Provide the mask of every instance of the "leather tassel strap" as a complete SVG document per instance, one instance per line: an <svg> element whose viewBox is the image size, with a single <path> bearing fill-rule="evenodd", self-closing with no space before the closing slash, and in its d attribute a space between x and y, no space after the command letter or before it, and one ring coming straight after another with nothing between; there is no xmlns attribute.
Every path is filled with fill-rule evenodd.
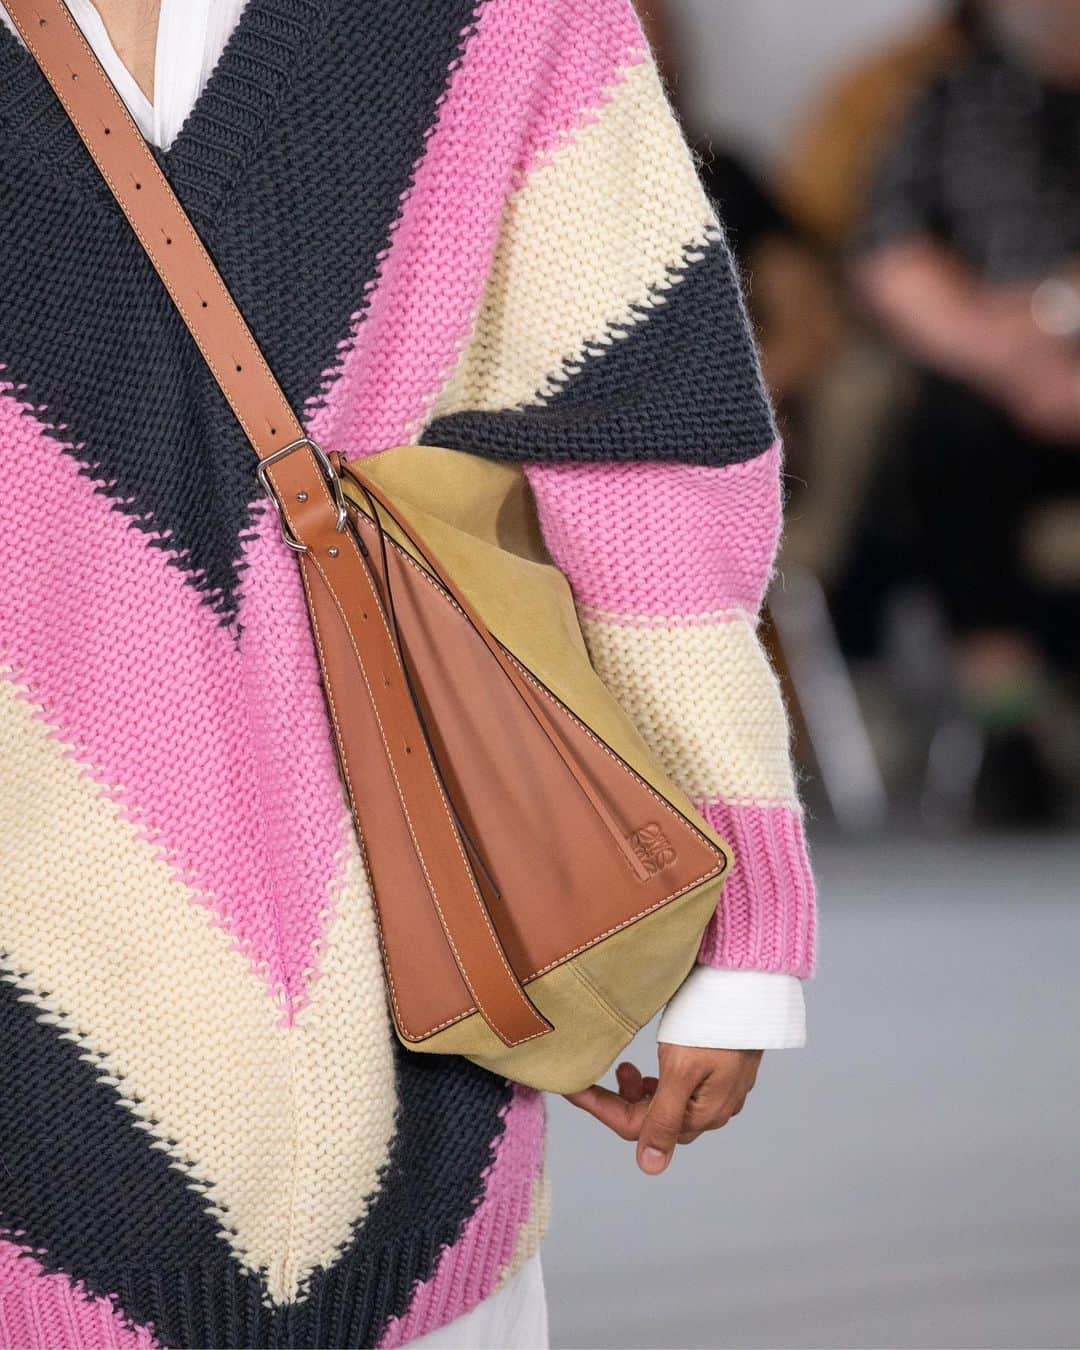
<svg viewBox="0 0 1080 1350"><path fill-rule="evenodd" d="M62 104L173 301L257 455L259 476L280 514L286 540L297 553L316 635L322 623L344 624L359 672L373 705L409 833L457 967L482 1017L505 1045L514 1046L551 1030L514 975L494 928L416 710L373 577L347 518L339 480L326 455L306 436L221 277L150 150L62 0L5 0L6 9ZM335 715L335 732L355 815L358 809L352 784L363 781L362 764L350 762ZM332 714L335 692L327 685Z"/></svg>

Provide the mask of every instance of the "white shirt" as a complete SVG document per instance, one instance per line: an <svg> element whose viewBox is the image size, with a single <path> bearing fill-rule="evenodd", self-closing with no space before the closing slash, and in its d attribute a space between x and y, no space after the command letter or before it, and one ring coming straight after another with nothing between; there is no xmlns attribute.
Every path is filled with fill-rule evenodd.
<svg viewBox="0 0 1080 1350"><path fill-rule="evenodd" d="M154 78L154 101L150 101L117 55L101 17L92 0L64 0L146 139L161 149L169 149L205 85L246 4L246 0L162 0L158 24Z"/></svg>
<svg viewBox="0 0 1080 1350"><path fill-rule="evenodd" d="M161 0L155 59L154 100L148 99L118 56L93 0L65 0L71 12L146 139L163 150L172 144L210 76L245 6L247 0ZM805 1014L801 981L790 975L697 966L667 1006L660 1023L659 1038L670 1043L719 1048L774 1049L799 1047L805 1043ZM537 1255L505 1286L470 1313L411 1344L424 1350L462 1346L477 1350L533 1350L547 1345L547 1318L541 1266ZM13 32L17 31L0 2L0 16Z"/></svg>

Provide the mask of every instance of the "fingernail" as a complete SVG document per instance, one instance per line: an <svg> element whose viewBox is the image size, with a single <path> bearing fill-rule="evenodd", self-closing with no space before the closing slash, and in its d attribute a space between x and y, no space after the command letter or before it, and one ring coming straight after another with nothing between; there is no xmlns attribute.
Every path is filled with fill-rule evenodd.
<svg viewBox="0 0 1080 1350"><path fill-rule="evenodd" d="M666 1154L655 1148L647 1147L642 1152L642 1163L646 1171L655 1174L661 1172L667 1164L668 1159Z"/></svg>

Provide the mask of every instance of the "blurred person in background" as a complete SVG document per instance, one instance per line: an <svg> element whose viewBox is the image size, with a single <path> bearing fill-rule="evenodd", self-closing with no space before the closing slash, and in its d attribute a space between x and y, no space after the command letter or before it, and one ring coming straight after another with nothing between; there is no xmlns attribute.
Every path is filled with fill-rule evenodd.
<svg viewBox="0 0 1080 1350"><path fill-rule="evenodd" d="M977 0L961 0L843 70L803 112L781 152L775 175L777 194L792 218L831 252L843 249L861 220L883 156L913 104L934 78L968 53Z"/></svg>
<svg viewBox="0 0 1080 1350"><path fill-rule="evenodd" d="M1080 535L1080 0L984 0L974 8L967 55L947 67L914 103L881 169L854 246L853 280L874 315L921 368L918 392L897 441L888 476L893 487L871 504L870 532L897 514L896 483L909 506L919 567L940 597L956 640L957 675L967 707L984 729L984 754L975 792L976 817L990 823L1038 824L1058 817L1063 791L1043 746L1053 663L1075 663L1080 576L1058 575L1050 582L1034 573L1032 542L1040 517L1059 520L1072 509Z"/></svg>
<svg viewBox="0 0 1080 1350"><path fill-rule="evenodd" d="M968 54L977 0L957 0L832 74L793 125L773 168L774 191L787 217L838 271L853 233L861 223L879 167L915 101L936 77ZM804 402L802 455L806 485L785 537L784 562L805 567L832 592L843 645L849 655L879 655L874 587L850 578L849 558L862 502L898 405L909 397L912 363L843 296L842 326L831 359L818 370ZM843 582L838 611L836 583Z"/></svg>

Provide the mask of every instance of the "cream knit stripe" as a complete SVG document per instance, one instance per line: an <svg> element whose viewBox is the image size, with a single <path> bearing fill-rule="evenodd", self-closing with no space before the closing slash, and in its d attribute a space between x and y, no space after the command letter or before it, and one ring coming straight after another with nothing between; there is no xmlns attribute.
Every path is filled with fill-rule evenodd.
<svg viewBox="0 0 1080 1350"><path fill-rule="evenodd" d="M270 1297L294 1300L311 1270L332 1260L375 1191L394 1128L395 1095L391 1040L369 891L355 844L340 871L320 970L310 1000L291 1029L282 1025L264 984L224 931L155 854L10 680L0 680L0 952L16 983L53 1023L81 1046L85 1057L205 1196L238 1260L251 1271L266 1267Z"/></svg>
<svg viewBox="0 0 1080 1350"><path fill-rule="evenodd" d="M470 342L433 409L432 418L464 410L494 410L548 399L588 352L619 341L619 329L641 322L678 280L677 273L720 233L652 61L631 64L598 112L537 167L509 199L499 241Z"/></svg>
<svg viewBox="0 0 1080 1350"><path fill-rule="evenodd" d="M534 1183L527 1218L520 1226L514 1251L509 1262L505 1267L492 1291L497 1292L510 1282L536 1253L547 1230L550 1219L550 1181L545 1167Z"/></svg>
<svg viewBox="0 0 1080 1350"><path fill-rule="evenodd" d="M271 1271L271 1290L281 1289L280 1298L294 1297L303 1282L316 1268L330 1265L351 1239L356 1222L362 1219L379 1188L379 1172L386 1163L396 1128L395 1041L386 1001L383 971L370 887L355 835L350 832L347 861L311 1000L299 1013L286 1045L293 1067L296 1152L291 1217L291 1260L284 1256L277 1272Z"/></svg>
<svg viewBox="0 0 1080 1350"><path fill-rule="evenodd" d="M582 615L582 627L593 664L677 784L694 800L720 798L729 804L761 806L797 806L790 758L787 723L778 683L747 615L712 625L658 627L652 617L642 626L605 622Z"/></svg>

